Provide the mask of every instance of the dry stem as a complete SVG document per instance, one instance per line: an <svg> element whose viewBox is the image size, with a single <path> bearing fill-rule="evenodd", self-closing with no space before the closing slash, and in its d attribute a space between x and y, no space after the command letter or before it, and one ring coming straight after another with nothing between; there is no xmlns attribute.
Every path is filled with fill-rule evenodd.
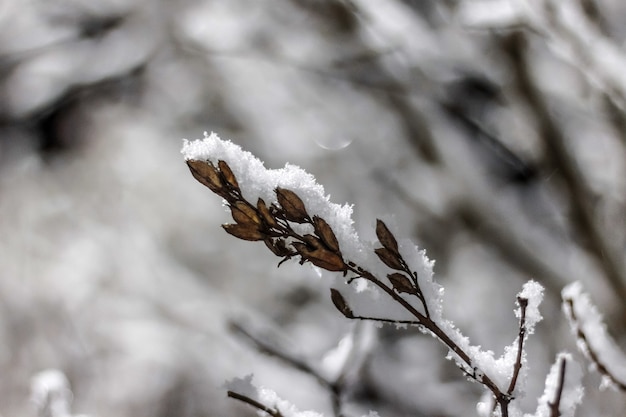
<svg viewBox="0 0 626 417"><path fill-rule="evenodd" d="M417 273L412 271L399 251L395 237L381 220L377 220L376 234L383 247L374 250L380 261L392 270L399 271L387 275L388 285L378 277L349 259L344 258L333 230L325 220L318 216L310 216L303 202L295 192L280 188L275 189L278 202L268 206L260 198L255 206L243 198L236 178L225 161L219 161L216 167L210 162L190 160L188 164L194 177L228 202L236 224L222 225L228 233L243 240L264 241L270 251L283 259L281 263L296 256L300 258L300 263L310 262L320 268L333 272L354 273L354 277L348 278L348 284L355 279L365 279L383 291L417 320L398 321L354 315L350 307L337 290L331 290L331 297L334 304L346 318L401 323L421 326L429 331L455 354L466 367L461 366L466 375L485 386L494 396L503 417L508 417L508 408L521 366L521 359L525 329L525 303L520 299L521 317L518 359L513 372L513 378L507 392L502 392L484 370L477 368L468 354L431 318L425 297L420 287ZM306 364L281 353L280 357L291 365L314 376L323 384L330 387L335 396L334 404L340 404L337 400L340 388L334 383L327 381ZM313 234L298 233L292 228L291 223L306 225L313 229ZM407 293L417 298L421 304L423 312L404 299L401 293ZM274 353L270 348L256 342L263 350Z"/></svg>

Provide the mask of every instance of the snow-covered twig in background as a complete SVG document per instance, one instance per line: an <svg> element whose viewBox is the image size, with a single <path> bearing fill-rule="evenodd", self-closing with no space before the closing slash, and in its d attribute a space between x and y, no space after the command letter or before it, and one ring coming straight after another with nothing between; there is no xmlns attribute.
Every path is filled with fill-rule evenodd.
<svg viewBox="0 0 626 417"><path fill-rule="evenodd" d="M322 417L322 415L313 411L300 411L290 403L282 399L273 391L262 387L258 387L252 383L253 376L249 375L244 378L234 378L233 380L226 382L225 387L229 397L243 402L257 409L261 414L265 413L273 417ZM270 407L266 404L272 404Z"/></svg>
<svg viewBox="0 0 626 417"><path fill-rule="evenodd" d="M607 387L616 388L626 392L626 356L620 349L608 333L602 317L593 304L588 294L584 293L581 282L575 282L564 288L562 292L563 304L563 310L569 321L571 329L577 340L577 345L579 349L591 363L591 368L597 370L603 377L601 388Z"/></svg>
<svg viewBox="0 0 626 417"><path fill-rule="evenodd" d="M339 346L326 354L320 364L316 366L312 360L286 351L283 347L269 341L263 340L246 328L244 324L233 321L230 326L233 332L251 342L258 351L276 358L291 367L311 376L328 391L332 405L333 411L336 417L342 416L344 391L348 374L355 369L360 367L367 352L359 352L359 349L364 350L362 345L371 345L371 343L362 343L358 345L355 341L362 342L367 338L363 331L362 326L357 327L339 342ZM229 394L232 398L240 399Z"/></svg>
<svg viewBox="0 0 626 417"><path fill-rule="evenodd" d="M282 259L279 265L293 258L299 258L300 265L308 262L322 270L342 273L347 280L342 292L331 288L331 300L344 317L417 325L419 329L432 335L449 348L448 358L453 359L469 378L483 385L493 396L502 417L508 416L510 403L515 399L514 393L525 358L523 350L524 340L541 318L538 307L543 297L543 286L530 280L518 296L520 325L518 338L512 347L507 347L502 358L496 360L491 352L485 352L470 343L451 322L442 317L442 288L433 281L432 262L410 242L399 242L383 220L376 220L376 235L382 248L361 240L352 226L351 208L330 203L321 186L315 183L313 177L296 167L287 165L283 170L267 170L259 160L239 147L212 134L203 140L185 143L182 151L193 176L201 183L223 198L230 209L235 224L222 225L226 232L243 240L264 242L270 251ZM367 296L373 293L379 298L372 304ZM366 311L366 315L354 314L354 308Z"/></svg>
<svg viewBox="0 0 626 417"><path fill-rule="evenodd" d="M525 417L573 417L577 406L581 403L583 394L583 389L581 385L582 376L582 372L580 368L568 353L559 353L546 379L544 393L540 399L536 413L532 415L526 414Z"/></svg>

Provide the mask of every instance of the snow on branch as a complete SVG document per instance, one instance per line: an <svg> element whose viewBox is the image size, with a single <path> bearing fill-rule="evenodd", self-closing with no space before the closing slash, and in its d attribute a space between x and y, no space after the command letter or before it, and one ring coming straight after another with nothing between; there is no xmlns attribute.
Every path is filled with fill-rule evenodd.
<svg viewBox="0 0 626 417"><path fill-rule="evenodd" d="M580 368L568 353L559 353L546 379L544 393L540 398L536 413L532 415L526 414L525 417L573 417L577 406L581 403L583 395L583 389L581 385L582 376L582 372Z"/></svg>
<svg viewBox="0 0 626 417"><path fill-rule="evenodd" d="M481 384L491 393L503 417L508 416L509 404L524 391L525 371L524 342L541 318L538 308L543 298L543 286L530 280L518 295L520 327L516 341L505 349L503 356L496 360L494 353L473 345L450 321L443 318L442 311L443 288L433 280L432 261L410 241L397 239L393 231L381 220L376 221L375 231L378 242L364 242L354 230L350 206L331 203L322 186L317 184L311 175L291 164L280 170L267 170L261 161L231 142L221 140L216 134L206 135L204 139L191 142L185 140L182 152L193 176L225 201L235 223L222 226L227 233L245 241L262 241L272 253L282 259L279 264L294 259L301 264L308 263L323 271L341 273L345 279L336 281L330 295L334 305L346 318L415 326L436 338L449 349L448 359L453 359L469 379ZM285 417L283 409L269 408L264 411L276 417ZM253 406L256 397L248 396ZM279 412L283 414L272 414L272 410Z"/></svg>
<svg viewBox="0 0 626 417"><path fill-rule="evenodd" d="M251 374L243 378L236 378L226 382L224 386L226 388L229 397L245 403L257 409L260 415L269 415L272 417L322 417L322 414L312 411L300 411L292 404L282 399L273 391L269 389L257 386L252 383L253 375Z"/></svg>
<svg viewBox="0 0 626 417"><path fill-rule="evenodd" d="M626 391L626 356L608 333L602 316L592 303L588 294L583 292L582 284L576 281L562 290L563 310L569 321L571 329L577 340L577 345L579 349L591 363L591 368L597 370L603 377L601 388L611 387Z"/></svg>

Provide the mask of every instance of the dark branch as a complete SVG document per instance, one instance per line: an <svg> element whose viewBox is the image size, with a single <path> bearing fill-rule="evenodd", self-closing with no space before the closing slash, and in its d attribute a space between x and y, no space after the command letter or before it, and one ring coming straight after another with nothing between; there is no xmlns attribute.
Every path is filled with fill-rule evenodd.
<svg viewBox="0 0 626 417"><path fill-rule="evenodd" d="M270 408L262 404L257 401L246 396L229 390L227 393L228 397L241 401L255 408L264 412L273 417L284 417L277 409Z"/></svg>
<svg viewBox="0 0 626 417"><path fill-rule="evenodd" d="M506 393L510 396L513 392L515 388L519 375L519 373L522 367L522 361L524 341L526 333L526 311L528 304L528 299L519 297L517 300L520 307L520 318L518 338L518 348L516 360L515 362L513 375Z"/></svg>
<svg viewBox="0 0 626 417"><path fill-rule="evenodd" d="M569 318L576 328L576 338L585 346L585 350L583 352L588 359L593 363L600 374L608 378L616 386L621 390L626 392L626 384L618 379L601 360L598 353L591 346L589 338L582 327L574 309L574 300L571 298L565 298L563 301L567 307L566 311L569 316Z"/></svg>
<svg viewBox="0 0 626 417"><path fill-rule="evenodd" d="M562 357L559 363L559 378L554 400L548 403L550 409L550 413L551 417L558 417L561 415L559 409L561 399L564 386L565 373L566 365L566 358Z"/></svg>

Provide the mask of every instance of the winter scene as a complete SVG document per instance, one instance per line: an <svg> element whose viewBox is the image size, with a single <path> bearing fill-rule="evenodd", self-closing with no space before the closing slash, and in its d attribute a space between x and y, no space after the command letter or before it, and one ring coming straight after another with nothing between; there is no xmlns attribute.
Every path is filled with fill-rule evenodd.
<svg viewBox="0 0 626 417"><path fill-rule="evenodd" d="M102 0L0 0L0 417L10 417L606 417L626 416L626 4L618 0Z"/></svg>

